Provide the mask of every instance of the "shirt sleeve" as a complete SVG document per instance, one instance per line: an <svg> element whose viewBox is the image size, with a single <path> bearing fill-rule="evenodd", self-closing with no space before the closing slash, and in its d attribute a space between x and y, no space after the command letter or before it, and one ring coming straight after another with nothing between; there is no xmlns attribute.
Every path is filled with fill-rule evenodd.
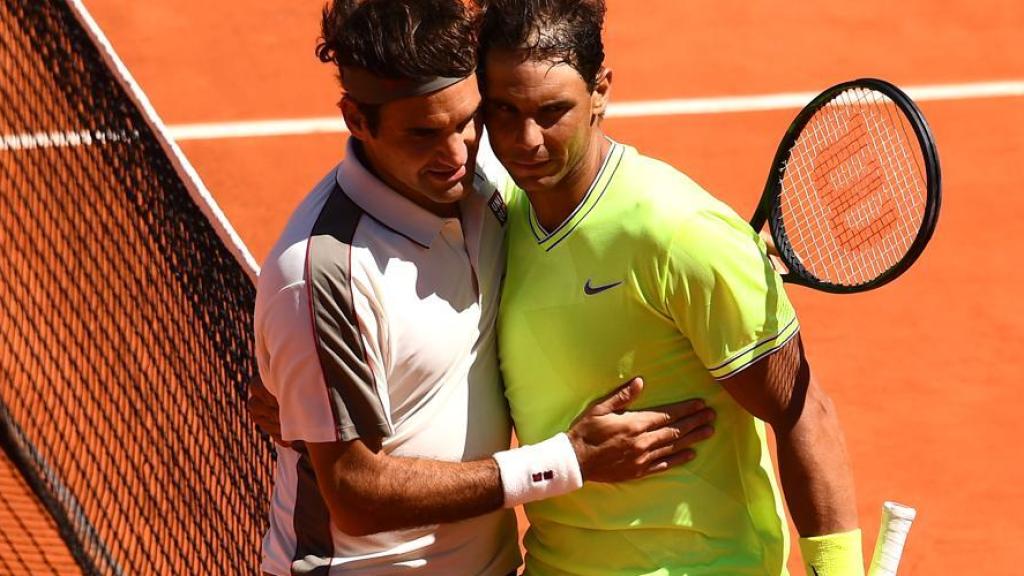
<svg viewBox="0 0 1024 576"><path fill-rule="evenodd" d="M305 281L284 288L271 298L257 319L257 343L260 371L265 385L278 401L282 438L287 441L326 442L359 438L380 438L390 435L391 427L378 386L378 379L373 370L353 312L347 315L339 309L321 309L317 315L310 303L310 288ZM325 317L332 326L325 329ZM336 322L328 320L333 316Z"/></svg>
<svg viewBox="0 0 1024 576"><path fill-rule="evenodd" d="M666 272L663 277L666 308L678 328L690 341L697 356L715 379L722 380L735 374L778 349L797 333L799 326L794 310L785 292L781 278L771 265L763 241L746 223L733 214L704 209L687 216L673 237L668 253Z"/></svg>

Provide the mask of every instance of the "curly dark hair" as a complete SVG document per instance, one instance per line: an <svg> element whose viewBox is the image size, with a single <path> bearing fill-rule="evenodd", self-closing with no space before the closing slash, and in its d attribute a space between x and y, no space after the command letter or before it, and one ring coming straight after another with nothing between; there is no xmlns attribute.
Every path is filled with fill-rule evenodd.
<svg viewBox="0 0 1024 576"><path fill-rule="evenodd" d="M485 74L482 64L488 51L495 49L522 52L523 60L569 64L580 74L590 90L594 91L605 57L602 36L606 7L604 0L488 0L480 38L480 76Z"/></svg>
<svg viewBox="0 0 1024 576"><path fill-rule="evenodd" d="M334 64L340 73L342 67L359 67L384 78L421 80L433 77L464 77L472 73L477 65L477 43L480 15L474 4L456 0L335 0L323 8L321 37L315 52L322 62Z"/></svg>
<svg viewBox="0 0 1024 576"><path fill-rule="evenodd" d="M474 72L477 66L478 37L482 14L477 3L458 0L333 0L323 8L320 40L316 48L316 55L322 62L334 64L340 82L343 67L358 67L384 78L397 79L425 80L434 77L464 77ZM361 103L353 100L365 117L370 131L375 133L380 121L380 105Z"/></svg>

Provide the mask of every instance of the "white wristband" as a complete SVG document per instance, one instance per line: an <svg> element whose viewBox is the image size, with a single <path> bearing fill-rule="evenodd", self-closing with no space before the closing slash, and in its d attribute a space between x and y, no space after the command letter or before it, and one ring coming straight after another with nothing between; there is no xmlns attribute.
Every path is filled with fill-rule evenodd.
<svg viewBox="0 0 1024 576"><path fill-rule="evenodd" d="M492 456L498 464L504 495L504 507L509 508L519 505L568 493L580 488L583 484L582 474L574 450L566 433L561 433L540 443L497 453Z"/></svg>

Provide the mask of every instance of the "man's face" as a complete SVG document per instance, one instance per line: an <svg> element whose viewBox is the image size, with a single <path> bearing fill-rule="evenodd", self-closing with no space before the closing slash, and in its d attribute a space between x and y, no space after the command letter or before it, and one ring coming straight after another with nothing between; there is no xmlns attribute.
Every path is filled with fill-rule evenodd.
<svg viewBox="0 0 1024 576"><path fill-rule="evenodd" d="M568 64L531 61L522 61L521 55L513 51L493 50L486 57L485 116L490 140L496 155L520 187L532 193L547 191L557 187L567 176L578 169L596 131L594 122L595 98L580 74Z"/></svg>
<svg viewBox="0 0 1024 576"><path fill-rule="evenodd" d="M380 178L390 186L415 202L429 209L440 210L464 197L470 189L480 129L478 113L481 99L475 75L456 84L425 96L407 98L384 104L380 110L380 121L376 133L372 134L364 127L355 127L352 132L360 139L365 153Z"/></svg>

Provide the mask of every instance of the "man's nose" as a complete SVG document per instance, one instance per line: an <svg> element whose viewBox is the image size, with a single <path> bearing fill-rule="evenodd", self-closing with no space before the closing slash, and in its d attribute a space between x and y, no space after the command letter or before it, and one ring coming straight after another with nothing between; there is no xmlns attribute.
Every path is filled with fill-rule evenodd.
<svg viewBox="0 0 1024 576"><path fill-rule="evenodd" d="M455 168L463 166L468 161L469 151L469 147L464 134L454 133L446 139L440 152L440 158L445 165Z"/></svg>
<svg viewBox="0 0 1024 576"><path fill-rule="evenodd" d="M540 126L531 118L526 118L519 131L517 144L526 149L533 149L542 145L543 141L543 134Z"/></svg>

